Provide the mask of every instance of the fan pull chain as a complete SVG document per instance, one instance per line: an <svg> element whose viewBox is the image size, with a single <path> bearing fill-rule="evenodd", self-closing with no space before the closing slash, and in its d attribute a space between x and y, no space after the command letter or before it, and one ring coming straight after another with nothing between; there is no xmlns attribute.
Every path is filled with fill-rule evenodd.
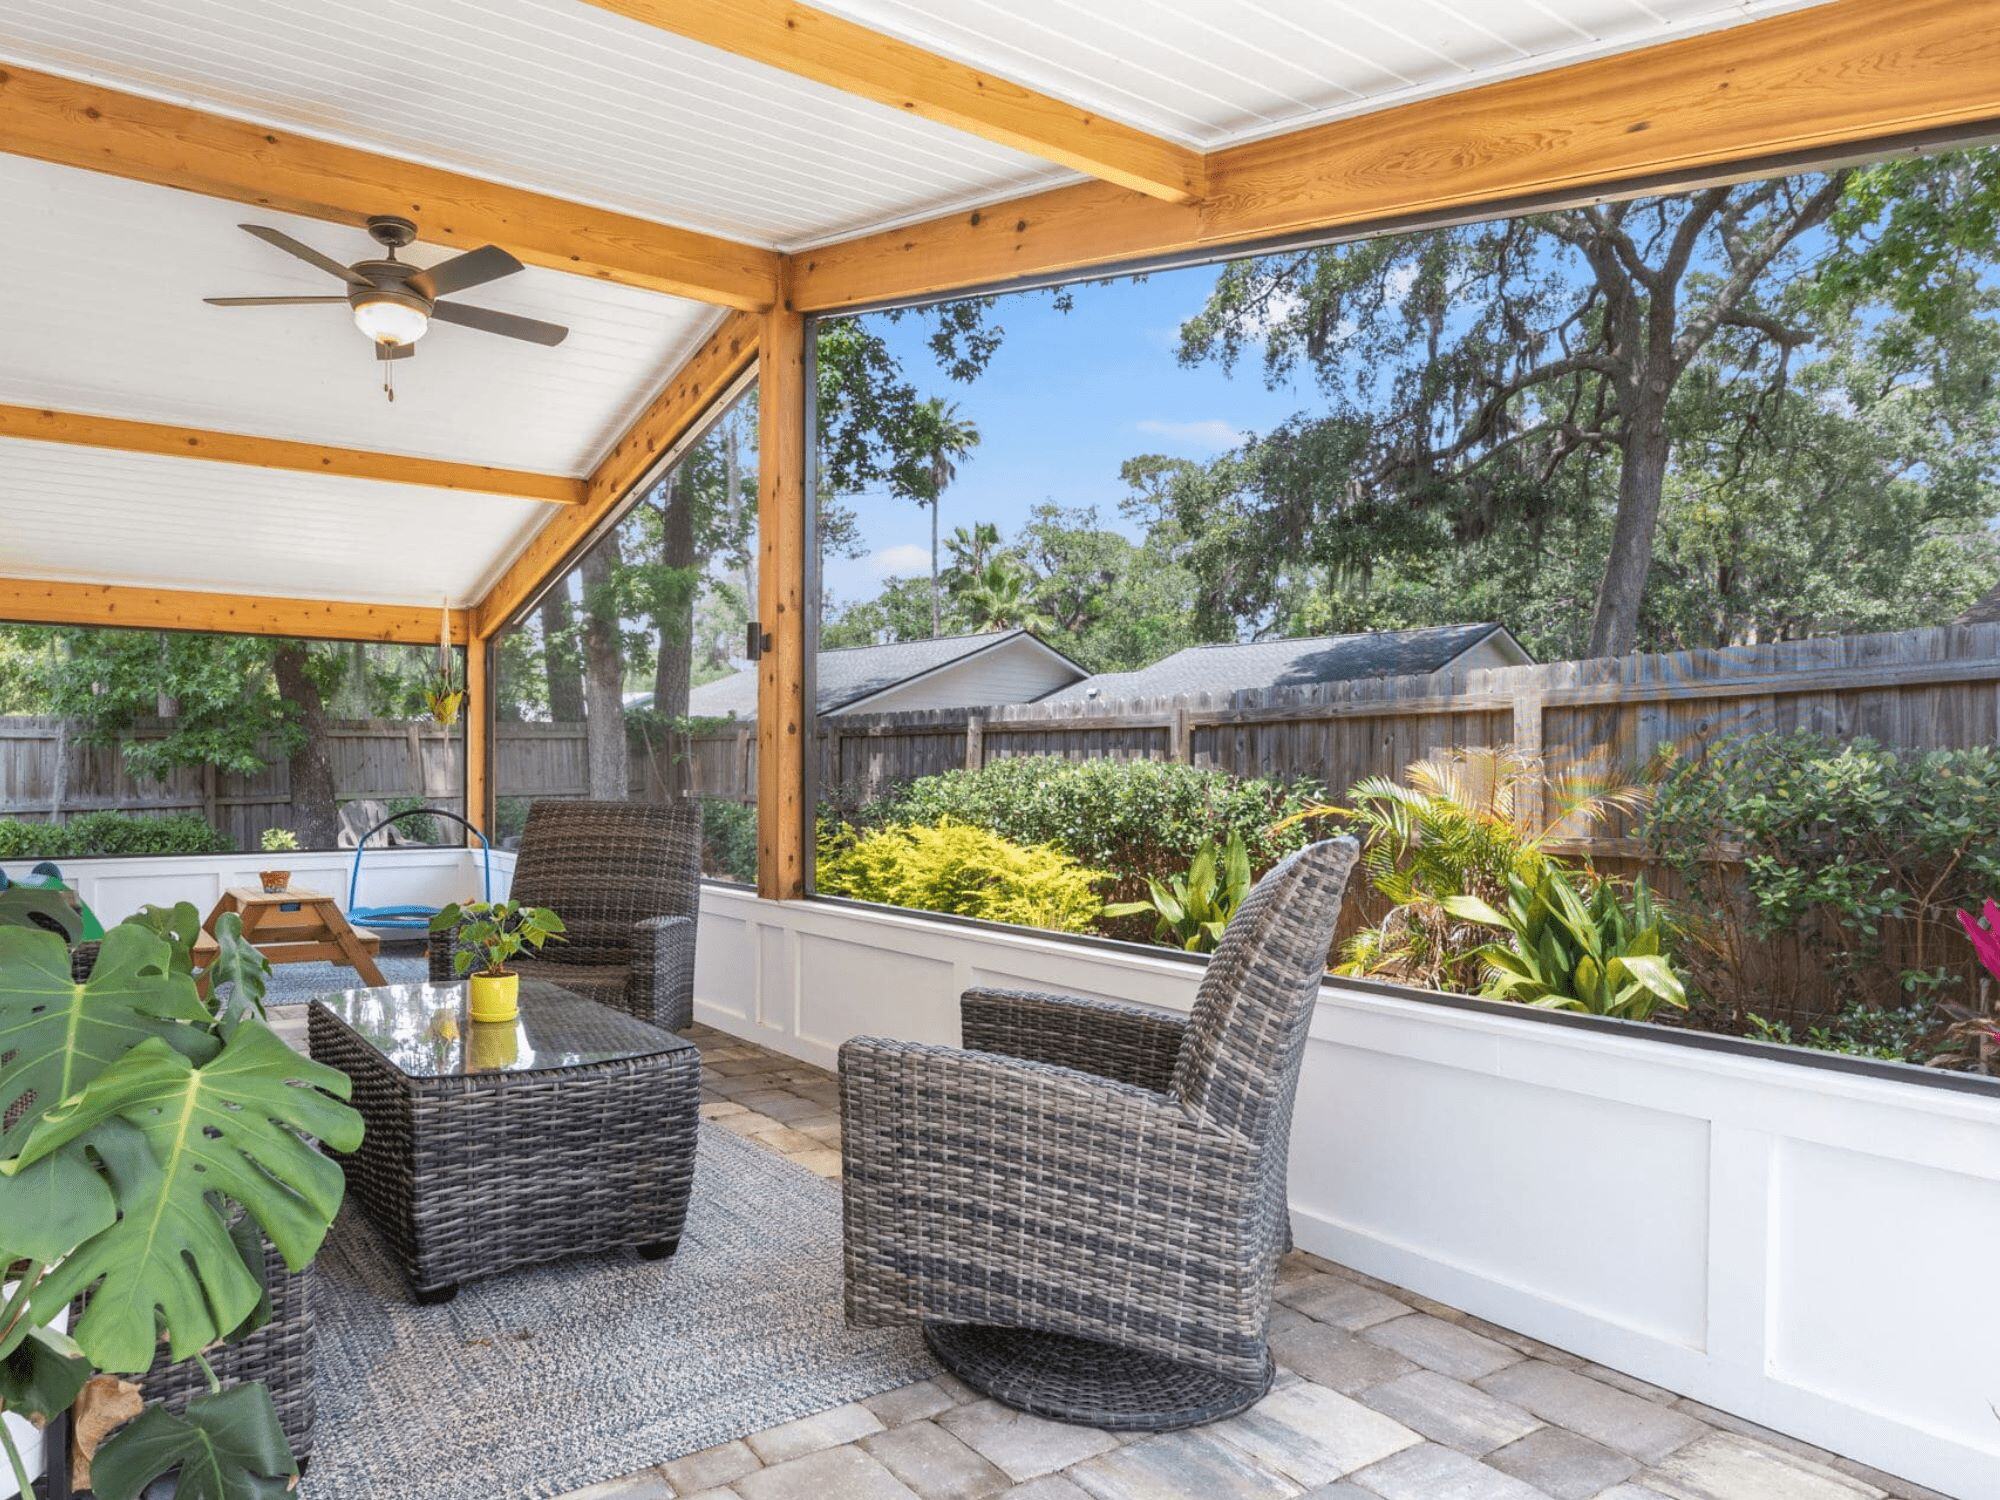
<svg viewBox="0 0 2000 1500"><path fill-rule="evenodd" d="M395 366L394 361L384 361L383 366L384 373L383 380L383 388L388 401L393 404L395 396L393 386L393 374Z"/></svg>

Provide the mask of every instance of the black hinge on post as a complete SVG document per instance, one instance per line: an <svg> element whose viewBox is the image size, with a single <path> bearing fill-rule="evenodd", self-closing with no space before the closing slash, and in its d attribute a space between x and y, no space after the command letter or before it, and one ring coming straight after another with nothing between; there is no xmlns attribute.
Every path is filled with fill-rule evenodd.
<svg viewBox="0 0 2000 1500"><path fill-rule="evenodd" d="M754 662L760 660L763 654L770 649L772 642L771 634L764 630L759 622L753 620L746 625L746 653L748 660Z"/></svg>

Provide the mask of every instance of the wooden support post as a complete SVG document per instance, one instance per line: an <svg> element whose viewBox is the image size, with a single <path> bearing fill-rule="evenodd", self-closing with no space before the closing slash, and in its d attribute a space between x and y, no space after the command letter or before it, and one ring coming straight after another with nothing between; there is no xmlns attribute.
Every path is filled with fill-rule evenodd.
<svg viewBox="0 0 2000 1500"><path fill-rule="evenodd" d="M805 696L806 604L806 351L804 318L784 304L762 316L759 346L759 620L770 641L761 658L758 688L758 891L766 899L801 899L806 893L805 751L812 720Z"/></svg>
<svg viewBox="0 0 2000 1500"><path fill-rule="evenodd" d="M488 637L471 639L466 648L465 678L467 691L465 706L465 774L466 818L492 839L490 781L491 728L495 720L489 684L488 660L493 640ZM466 843L477 843L468 834Z"/></svg>
<svg viewBox="0 0 2000 1500"><path fill-rule="evenodd" d="M964 768L969 771L982 770L984 762L983 743L984 718L974 712L968 715L965 734Z"/></svg>
<svg viewBox="0 0 2000 1500"><path fill-rule="evenodd" d="M1169 759L1175 763L1190 764L1192 760L1191 729L1188 707L1184 704L1179 704L1173 709L1169 730Z"/></svg>

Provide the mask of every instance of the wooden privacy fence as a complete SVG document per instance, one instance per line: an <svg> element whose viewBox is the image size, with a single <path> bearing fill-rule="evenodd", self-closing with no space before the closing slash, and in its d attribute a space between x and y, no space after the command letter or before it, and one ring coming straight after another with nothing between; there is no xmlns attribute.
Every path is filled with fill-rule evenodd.
<svg viewBox="0 0 2000 1500"><path fill-rule="evenodd" d="M279 756L251 775L223 772L211 766L178 769L160 781L132 775L120 745L83 745L54 718L0 717L0 817L62 820L99 809L151 814L198 812L242 850L253 848L265 828L290 826L294 817L288 763ZM463 812L463 740L425 721L333 721L326 743L340 800L413 798ZM141 722L129 737L140 741L163 737L164 725Z"/></svg>

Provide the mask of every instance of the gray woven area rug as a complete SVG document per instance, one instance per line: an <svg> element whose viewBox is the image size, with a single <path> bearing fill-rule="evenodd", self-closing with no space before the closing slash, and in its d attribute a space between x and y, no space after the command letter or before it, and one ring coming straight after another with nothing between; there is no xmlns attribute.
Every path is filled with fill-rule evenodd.
<svg viewBox="0 0 2000 1500"><path fill-rule="evenodd" d="M334 993L364 986L367 982L353 969L324 962L280 965L273 970L267 984L265 999L268 1005L302 1005L323 994ZM376 963L389 983L422 983L428 979L427 959L420 954L383 953Z"/></svg>
<svg viewBox="0 0 2000 1500"><path fill-rule="evenodd" d="M630 1255L585 1258L468 1284L444 1307L417 1308L379 1238L356 1211L345 1212L320 1256L317 1288L319 1403L314 1455L302 1487L303 1500L467 1500L553 1496L926 1377L933 1369L916 1335L902 1330L849 1331L841 1316L840 1209L837 1186L713 1125L703 1125L689 1222L678 1253L667 1262L645 1263Z"/></svg>

